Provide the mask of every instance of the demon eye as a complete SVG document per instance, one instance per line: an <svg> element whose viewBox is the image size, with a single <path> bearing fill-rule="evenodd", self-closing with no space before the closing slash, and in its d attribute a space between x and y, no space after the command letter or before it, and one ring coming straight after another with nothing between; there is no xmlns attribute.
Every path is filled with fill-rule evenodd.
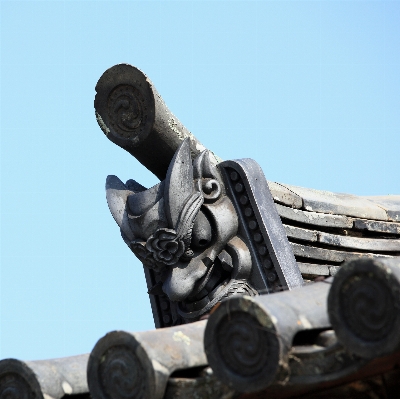
<svg viewBox="0 0 400 399"><path fill-rule="evenodd" d="M221 186L217 179L202 179L202 187L203 195L205 202L214 202L220 197L221 193Z"/></svg>
<svg viewBox="0 0 400 399"><path fill-rule="evenodd" d="M191 246L196 249L202 249L209 246L212 241L212 228L210 223L208 219L201 209L195 219L193 227L192 234Z"/></svg>

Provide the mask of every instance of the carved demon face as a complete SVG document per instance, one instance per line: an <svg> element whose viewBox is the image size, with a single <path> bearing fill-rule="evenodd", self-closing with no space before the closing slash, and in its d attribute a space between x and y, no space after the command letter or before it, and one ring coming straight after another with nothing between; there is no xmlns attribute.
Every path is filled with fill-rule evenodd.
<svg viewBox="0 0 400 399"><path fill-rule="evenodd" d="M240 291L252 295L256 293L246 281L251 269L251 258L248 248L238 236L238 216L232 203L226 194L222 178L217 168L211 164L208 151L204 151L192 161L189 146L189 140L185 140L174 155L164 181L147 190L135 181L131 180L124 184L115 176L108 176L106 185L108 205L115 220L120 227L123 239L145 267L152 269L157 275L160 286L171 302L178 302L179 313L186 319L197 318L207 311L222 298Z"/></svg>

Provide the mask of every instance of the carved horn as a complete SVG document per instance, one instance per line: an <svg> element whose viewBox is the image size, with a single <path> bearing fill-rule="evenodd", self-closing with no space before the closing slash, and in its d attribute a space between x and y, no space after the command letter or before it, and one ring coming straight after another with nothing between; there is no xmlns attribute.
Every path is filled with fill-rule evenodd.
<svg viewBox="0 0 400 399"><path fill-rule="evenodd" d="M126 206L128 196L135 193L129 190L121 180L117 177L113 175L107 176L106 185L106 196L108 205L111 213L114 219L122 231L129 240L133 240L134 236L129 224L129 221Z"/></svg>
<svg viewBox="0 0 400 399"><path fill-rule="evenodd" d="M178 150L175 154L170 164L165 182L165 197L166 213L168 221L171 227L175 228L179 219L180 214L184 206L188 200L194 193L193 170L191 155L190 153L189 140L185 139L180 146Z"/></svg>

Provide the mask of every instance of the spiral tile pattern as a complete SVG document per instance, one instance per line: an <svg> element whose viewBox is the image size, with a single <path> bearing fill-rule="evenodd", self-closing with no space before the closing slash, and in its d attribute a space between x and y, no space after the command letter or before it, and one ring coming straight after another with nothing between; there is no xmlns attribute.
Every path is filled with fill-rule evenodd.
<svg viewBox="0 0 400 399"><path fill-rule="evenodd" d="M263 328L251 315L240 312L235 312L225 316L219 323L215 332L217 337L217 345L220 357L227 368L232 372L245 378L256 376L260 374L267 374L276 368L277 348L275 335Z"/></svg>
<svg viewBox="0 0 400 399"><path fill-rule="evenodd" d="M108 117L113 133L118 135L122 138L140 141L146 121L147 116L146 113L146 102L145 98L142 94L136 87L126 84L122 84L114 88L111 92L108 98Z"/></svg>
<svg viewBox="0 0 400 399"><path fill-rule="evenodd" d="M396 311L392 294L388 286L379 278L371 273L367 273L360 275L356 275L351 278L342 285L340 295L340 313L343 321L353 334L363 341L372 342L384 340L391 332L393 328L395 319L393 316Z"/></svg>
<svg viewBox="0 0 400 399"><path fill-rule="evenodd" d="M99 378L102 385L103 391L108 399L138 399L145 398L146 374L139 359L132 349L122 346L116 346L110 348L104 355L104 359L99 368Z"/></svg>

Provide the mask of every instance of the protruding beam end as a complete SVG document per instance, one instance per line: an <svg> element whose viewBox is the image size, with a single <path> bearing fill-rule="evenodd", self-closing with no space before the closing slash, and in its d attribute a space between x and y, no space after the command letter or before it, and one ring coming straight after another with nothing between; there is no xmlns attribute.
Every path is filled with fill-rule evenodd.
<svg viewBox="0 0 400 399"><path fill-rule="evenodd" d="M364 358L370 359L390 353L400 348L400 258L376 258L374 259L362 259L349 262L342 267L335 276L328 298L328 306L329 318L339 340L346 347L349 352Z"/></svg>

